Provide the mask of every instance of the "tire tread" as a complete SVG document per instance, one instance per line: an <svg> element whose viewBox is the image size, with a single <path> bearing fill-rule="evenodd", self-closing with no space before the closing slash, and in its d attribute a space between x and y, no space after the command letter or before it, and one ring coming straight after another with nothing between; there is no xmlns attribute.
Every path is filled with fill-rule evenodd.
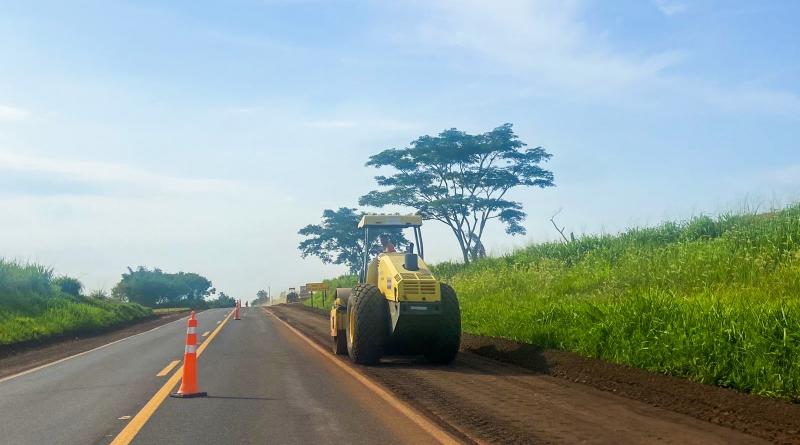
<svg viewBox="0 0 800 445"><path fill-rule="evenodd" d="M461 324L460 309L457 297L453 287L443 283L440 285L441 293L441 308L442 312L436 341L431 346L424 354L426 358L435 364L450 364L456 357L460 347L461 333Z"/></svg>
<svg viewBox="0 0 800 445"><path fill-rule="evenodd" d="M351 310L355 317L355 334L351 345L349 341L349 333L347 343L349 356L355 363L367 365L377 364L384 352L388 335L388 303L377 287L367 284L363 284L355 287L348 303L348 320L347 329L350 329L349 318Z"/></svg>

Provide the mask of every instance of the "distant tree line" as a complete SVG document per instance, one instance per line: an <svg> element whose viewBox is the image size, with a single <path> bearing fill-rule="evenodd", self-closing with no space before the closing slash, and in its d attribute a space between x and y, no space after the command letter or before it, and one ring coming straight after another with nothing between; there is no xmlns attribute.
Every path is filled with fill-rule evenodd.
<svg viewBox="0 0 800 445"><path fill-rule="evenodd" d="M270 302L269 299L269 294L266 290L262 289L256 293L256 299L254 300L252 304L254 305L265 304Z"/></svg>
<svg viewBox="0 0 800 445"><path fill-rule="evenodd" d="M208 300L209 296L217 293L211 281L205 277L196 273L187 272L167 273L158 268L149 269L143 266L133 269L128 267L127 272L122 274L120 282L115 285L111 292L113 298L136 303L149 307L189 307L193 308L216 307L228 307L234 305L234 299L221 291L217 299Z"/></svg>
<svg viewBox="0 0 800 445"><path fill-rule="evenodd" d="M52 269L36 264L22 264L0 258L0 302L10 295L62 296L79 298L106 299L111 298L126 302L130 302L153 308L164 307L188 307L198 309L213 307L234 307L235 298L222 292L218 293L209 279L199 274L186 272L168 273L158 268L149 269L141 265L135 269L128 267L110 293L102 288L85 293L85 287L79 279L65 275L54 276Z"/></svg>
<svg viewBox="0 0 800 445"><path fill-rule="evenodd" d="M235 300L233 297L229 296L223 292L219 292L217 299L207 300L207 304L209 308L214 308L235 307Z"/></svg>

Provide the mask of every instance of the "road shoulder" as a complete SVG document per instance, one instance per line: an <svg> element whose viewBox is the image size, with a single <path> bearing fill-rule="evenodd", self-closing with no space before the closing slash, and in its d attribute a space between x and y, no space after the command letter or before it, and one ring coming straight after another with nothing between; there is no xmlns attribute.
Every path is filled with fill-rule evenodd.
<svg viewBox="0 0 800 445"><path fill-rule="evenodd" d="M86 352L160 327L164 325L186 317L188 312L167 314L122 327L117 329L96 335L77 337L49 342L43 345L26 347L16 351L8 351L0 355L0 381L4 379Z"/></svg>

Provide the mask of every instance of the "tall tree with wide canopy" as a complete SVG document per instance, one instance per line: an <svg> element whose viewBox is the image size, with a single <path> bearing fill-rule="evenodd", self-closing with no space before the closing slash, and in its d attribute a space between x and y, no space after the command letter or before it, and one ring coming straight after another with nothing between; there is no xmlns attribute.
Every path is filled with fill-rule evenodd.
<svg viewBox="0 0 800 445"><path fill-rule="evenodd" d="M523 211L521 203L508 198L508 192L517 187L535 187L542 188L554 186L553 173L539 166L552 156L541 147L528 148L513 131L512 124L507 123L487 133L471 135L453 128L442 132L437 136L423 136L412 142L409 147L388 149L370 157L367 166L392 168L395 172L390 176L376 176L377 185L386 189L372 191L360 198L360 205L383 207L387 205L399 205L414 208L427 220L437 220L450 227L458 242L465 263L485 255L482 239L487 224L494 219L504 223L506 232L512 235L525 234L525 228L520 224L526 215Z"/></svg>
<svg viewBox="0 0 800 445"><path fill-rule="evenodd" d="M327 209L323 211L321 224L308 225L301 229L298 233L306 238L298 246L303 258L310 256L317 256L325 263L344 265L348 267L351 274L357 274L363 268L364 237L363 232L356 227L363 214L354 208L341 207L337 210ZM377 241L379 235L383 233L388 235L393 243L400 249L409 243L399 229L387 229L380 233L374 233L375 237L370 242L369 252L372 256L382 251L382 246Z"/></svg>

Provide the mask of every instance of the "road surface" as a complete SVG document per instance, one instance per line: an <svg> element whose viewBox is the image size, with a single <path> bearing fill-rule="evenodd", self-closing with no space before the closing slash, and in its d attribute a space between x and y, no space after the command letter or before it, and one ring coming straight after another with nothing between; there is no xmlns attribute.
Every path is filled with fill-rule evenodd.
<svg viewBox="0 0 800 445"><path fill-rule="evenodd" d="M164 399L130 439L134 444L261 444L265 443L288 444L333 443L368 444L437 443L429 433L392 406L382 402L356 382L345 372L260 308L242 309L242 320L225 319L230 310L217 309L199 313L197 333L200 340L213 337L198 360L199 385L210 396L200 399ZM169 372L162 372L169 364L182 358L186 325L184 318L153 330L47 367L0 382L0 442L17 445L64 444L109 444L128 426L180 367L176 366ZM218 334L212 332L221 324Z"/></svg>

